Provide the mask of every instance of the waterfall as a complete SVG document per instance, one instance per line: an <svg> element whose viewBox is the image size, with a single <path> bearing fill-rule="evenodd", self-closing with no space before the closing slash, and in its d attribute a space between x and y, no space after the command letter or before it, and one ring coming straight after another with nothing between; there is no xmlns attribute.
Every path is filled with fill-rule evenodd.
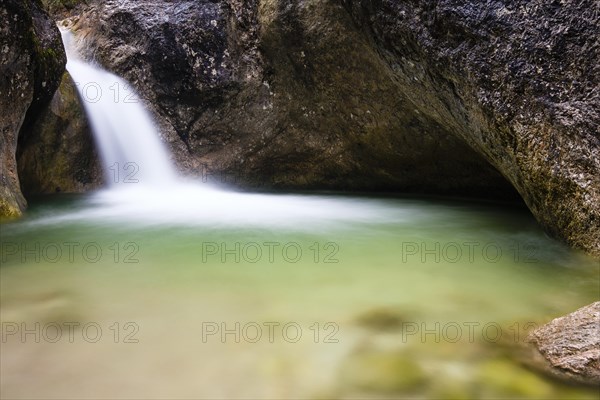
<svg viewBox="0 0 600 400"><path fill-rule="evenodd" d="M93 64L81 60L77 53L73 35L69 29L60 28L67 56L67 64L66 68L75 82L85 111L98 146L107 183L111 186L118 186L122 184L135 183L151 186L163 185L174 181L177 176L166 149L160 139L159 133L142 101L125 80Z"/></svg>
<svg viewBox="0 0 600 400"><path fill-rule="evenodd" d="M67 55L67 69L75 82L97 143L109 187L105 190L100 190L89 197L89 206L79 211L49 218L42 223L53 223L58 221L95 219L105 222L114 220L140 224L214 226L284 226L295 229L312 229L343 221L358 221L393 220L384 207L377 205L368 208L365 201L318 196L276 195L234 192L220 189L217 185L179 176L171 163L169 155L160 139L160 135L143 103L133 91L126 81L79 57L74 37L70 30L60 26Z"/></svg>

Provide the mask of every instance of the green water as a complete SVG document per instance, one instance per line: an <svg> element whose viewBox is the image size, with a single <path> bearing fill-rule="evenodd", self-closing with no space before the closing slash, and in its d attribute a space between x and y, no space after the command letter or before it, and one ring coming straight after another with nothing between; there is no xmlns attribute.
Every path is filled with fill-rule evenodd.
<svg viewBox="0 0 600 400"><path fill-rule="evenodd" d="M0 317L2 323L1 398L469 398L597 398L596 390L567 386L530 370L521 363L524 351L519 345L529 329L599 299L600 266L598 262L568 249L544 235L527 210L515 206L440 199L352 198L353 202L384 216L372 222L357 215L328 222L315 218L277 224L167 223L93 215L94 203L89 196L47 198L33 204L27 218L1 226ZM332 204L349 198L327 195ZM76 219L63 218L79 213Z"/></svg>

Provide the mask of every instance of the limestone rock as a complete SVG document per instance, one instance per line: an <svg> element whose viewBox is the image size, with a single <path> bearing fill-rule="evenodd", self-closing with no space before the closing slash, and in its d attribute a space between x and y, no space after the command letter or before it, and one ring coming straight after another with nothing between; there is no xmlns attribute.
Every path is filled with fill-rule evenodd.
<svg viewBox="0 0 600 400"><path fill-rule="evenodd" d="M600 302L595 302L572 313L554 320L536 329L529 335L528 339L544 358L537 366L557 377L591 384L600 385Z"/></svg>

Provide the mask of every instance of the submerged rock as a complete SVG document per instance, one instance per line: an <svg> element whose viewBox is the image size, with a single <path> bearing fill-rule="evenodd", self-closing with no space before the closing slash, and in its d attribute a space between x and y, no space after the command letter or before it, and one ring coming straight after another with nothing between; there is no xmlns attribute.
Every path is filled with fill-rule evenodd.
<svg viewBox="0 0 600 400"><path fill-rule="evenodd" d="M66 61L64 52L57 27L44 11L39 1L33 0L3 0L0 4L0 219L18 217L26 207L26 202L20 190L16 159L16 152L19 135L26 135L30 126L51 98L59 84Z"/></svg>
<svg viewBox="0 0 600 400"><path fill-rule="evenodd" d="M400 352L396 352L369 350L361 350L350 355L343 363L340 371L342 384L362 391L378 393L405 393L418 389L427 382L427 377L419 365L408 356Z"/></svg>
<svg viewBox="0 0 600 400"><path fill-rule="evenodd" d="M98 187L102 182L102 170L96 153L94 140L74 84L69 74L65 72L59 88L56 92L49 106L43 110L32 126L26 137L20 141L17 155L21 188L26 195L44 193L67 192L71 193L86 191Z"/></svg>
<svg viewBox="0 0 600 400"><path fill-rule="evenodd" d="M402 329L402 326L405 320L404 316L399 311L392 309L383 307L372 309L360 314L355 321L359 326L376 331L394 331Z"/></svg>
<svg viewBox="0 0 600 400"><path fill-rule="evenodd" d="M532 372L518 366L508 360L497 359L488 361L478 366L478 384L481 398L492 398L497 397L499 393L505 396L532 399L552 398L556 396L552 386L541 377Z"/></svg>
<svg viewBox="0 0 600 400"><path fill-rule="evenodd" d="M533 331L527 338L534 345L538 353L536 357L532 358L531 364L536 367L556 377L568 380L590 384L600 385L600 302L596 302L563 317L557 318Z"/></svg>

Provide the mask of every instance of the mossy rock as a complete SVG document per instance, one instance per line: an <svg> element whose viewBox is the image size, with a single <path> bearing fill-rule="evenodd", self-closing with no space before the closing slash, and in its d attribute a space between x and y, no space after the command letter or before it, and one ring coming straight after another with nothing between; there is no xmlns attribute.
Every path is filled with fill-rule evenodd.
<svg viewBox="0 0 600 400"><path fill-rule="evenodd" d="M362 327L378 331L391 331L400 330L405 319L400 313L395 310L388 308L375 308L360 314L355 320L356 323Z"/></svg>
<svg viewBox="0 0 600 400"><path fill-rule="evenodd" d="M84 192L99 187L102 182L102 171L96 152L95 144L83 109L77 94L76 86L69 74L65 72L60 85L49 106L41 114L32 126L29 132L27 141L22 141L17 157L21 189L25 195L32 195L61 192L72 193Z"/></svg>
<svg viewBox="0 0 600 400"><path fill-rule="evenodd" d="M402 353L398 352L370 351L362 351L350 355L348 359L343 363L341 370L341 378L343 386L349 386L362 391L381 393L392 393L411 392L416 390L426 382L426 375L416 362Z"/></svg>
<svg viewBox="0 0 600 400"><path fill-rule="evenodd" d="M534 373L519 366L507 360L498 359L485 362L480 366L478 375L479 385L483 390L484 394L492 396L518 396L524 398L532 398L536 399L545 398L552 398L556 395L551 385L542 378Z"/></svg>
<svg viewBox="0 0 600 400"><path fill-rule="evenodd" d="M21 210L17 206L6 199L0 198L0 223L9 221L15 219L19 218L22 214Z"/></svg>

